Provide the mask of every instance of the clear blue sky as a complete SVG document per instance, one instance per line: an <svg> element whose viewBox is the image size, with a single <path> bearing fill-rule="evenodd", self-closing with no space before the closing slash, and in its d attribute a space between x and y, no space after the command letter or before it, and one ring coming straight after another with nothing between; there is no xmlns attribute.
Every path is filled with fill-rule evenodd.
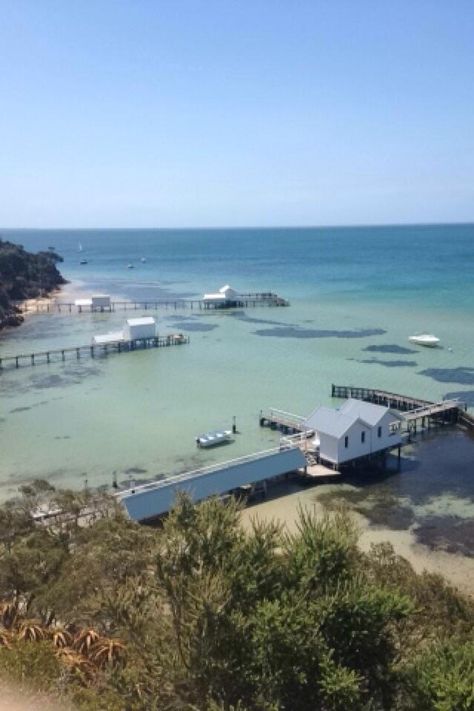
<svg viewBox="0 0 474 711"><path fill-rule="evenodd" d="M474 221L474 0L0 0L0 225L6 227L304 225Z"/></svg>

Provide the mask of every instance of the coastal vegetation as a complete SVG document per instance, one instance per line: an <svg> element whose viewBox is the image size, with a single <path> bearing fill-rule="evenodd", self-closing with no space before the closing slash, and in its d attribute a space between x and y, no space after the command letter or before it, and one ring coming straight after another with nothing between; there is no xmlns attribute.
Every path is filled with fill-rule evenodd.
<svg viewBox="0 0 474 711"><path fill-rule="evenodd" d="M46 295L67 282L60 273L56 265L64 260L52 249L34 254L25 250L22 246L0 239L0 328L18 325L24 320L14 302Z"/></svg>
<svg viewBox="0 0 474 711"><path fill-rule="evenodd" d="M357 548L357 533L343 509L320 518L301 509L296 533L290 534L275 523L254 523L249 532L241 526L239 503L211 500L196 506L183 497L160 528L142 527L130 521L111 497L99 493L56 491L44 482L36 482L0 508L0 667L4 679L26 693L44 694L76 709L251 711L382 709L449 711L474 709L474 605L435 575L419 575L387 545L375 546L368 555ZM31 514L43 503L62 512L60 516L38 523Z"/></svg>

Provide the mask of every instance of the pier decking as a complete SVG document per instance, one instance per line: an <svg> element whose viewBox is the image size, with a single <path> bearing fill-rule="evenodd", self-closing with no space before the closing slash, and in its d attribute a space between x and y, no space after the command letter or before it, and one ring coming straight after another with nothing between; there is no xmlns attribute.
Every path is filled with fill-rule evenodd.
<svg viewBox="0 0 474 711"><path fill-rule="evenodd" d="M306 418L295 414L286 412L282 410L273 408L260 411L259 420L260 426L264 427L266 426L274 429L278 429L286 433L292 434L305 431L305 422Z"/></svg>
<svg viewBox="0 0 474 711"><path fill-rule="evenodd" d="M116 496L132 519L141 522L151 520L168 512L172 507L179 493L187 493L195 503L212 496L223 495L238 488L265 481L306 467L306 460L299 448L293 447L288 449L277 448L259 452L200 469L144 484L117 493Z"/></svg>
<svg viewBox="0 0 474 711"><path fill-rule="evenodd" d="M430 401L382 390L354 386L336 385L332 384L331 397L342 398L354 398L396 409L401 412L406 423L408 432L416 432L418 422L422 427L429 426L431 421L435 423L453 423L458 422L474 430L474 418L466 412L467 408L464 402L457 399L444 400L437 402Z"/></svg>
<svg viewBox="0 0 474 711"><path fill-rule="evenodd" d="M147 301L111 301L109 306L95 306L89 303L81 304L72 302L52 301L40 301L34 304L27 305L23 302L14 302L21 313L36 314L46 314L50 313L69 314L116 312L116 311L157 310L161 309L170 310L201 310L257 307L261 306L276 307L289 306L289 302L285 299L272 292L240 294L237 301L226 304L215 305L207 303L202 299L175 299Z"/></svg>
<svg viewBox="0 0 474 711"><path fill-rule="evenodd" d="M150 338L129 340L122 339L99 344L93 344L43 351L13 355L0 356L0 372L5 368L17 368L57 362L63 362L70 358L78 360L83 357L89 357L106 356L110 353L122 353L149 348L161 348L189 343L189 337L182 334L174 334L165 336L158 336Z"/></svg>

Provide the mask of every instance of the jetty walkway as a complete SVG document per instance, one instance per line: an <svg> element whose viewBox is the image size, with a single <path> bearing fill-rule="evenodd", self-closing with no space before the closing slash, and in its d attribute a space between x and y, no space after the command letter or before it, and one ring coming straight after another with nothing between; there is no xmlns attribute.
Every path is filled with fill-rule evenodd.
<svg viewBox="0 0 474 711"><path fill-rule="evenodd" d="M154 481L118 492L115 495L133 520L141 522L150 521L168 512L174 504L179 493L186 493L195 502L214 496L221 496L232 492L240 488L244 489L257 483L261 484L266 489L264 482L305 468L307 464L304 456L298 447L290 447L286 449L276 448L255 453L199 469Z"/></svg>
<svg viewBox="0 0 474 711"><path fill-rule="evenodd" d="M396 409L401 412L406 423L408 432L416 432L418 424L429 427L431 423L436 424L452 424L457 423L465 426L470 429L474 430L474 417L467 410L467 405L458 399L443 400L436 402L381 390L355 386L337 385L333 384L331 392L333 398L354 398Z"/></svg>
<svg viewBox="0 0 474 711"><path fill-rule="evenodd" d="M112 341L102 344L94 344L78 346L21 354L0 356L0 372L6 368L19 368L23 366L33 366L55 362L63 362L67 359L73 359L78 360L84 357L106 356L110 353L124 353L147 348L160 348L186 344L190 342L189 337L181 333L177 334L138 339Z"/></svg>
<svg viewBox="0 0 474 711"><path fill-rule="evenodd" d="M49 301L42 300L37 303L13 302L21 314L45 314L52 313L69 314L114 312L119 311L156 310L160 309L171 310L218 310L234 308L243 308L264 306L273 307L282 307L289 306L289 301L272 292L254 292L256 293L241 294L238 299L222 303L215 304L207 302L203 299L164 299L149 301L111 301L109 306L95 306L91 304L77 304L73 302L65 302L53 300Z"/></svg>

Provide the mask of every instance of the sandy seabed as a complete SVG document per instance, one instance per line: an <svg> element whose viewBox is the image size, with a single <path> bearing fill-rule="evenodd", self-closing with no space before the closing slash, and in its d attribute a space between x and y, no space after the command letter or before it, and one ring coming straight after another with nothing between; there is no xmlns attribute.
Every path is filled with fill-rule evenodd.
<svg viewBox="0 0 474 711"><path fill-rule="evenodd" d="M372 544L387 542L391 543L396 553L409 561L415 571L419 573L425 571L440 574L452 585L464 594L474 597L474 559L460 554L435 551L417 542L415 535L411 530L393 530L388 527L371 525L367 518L357 512L348 511L359 531L359 545L362 551L368 551ZM290 532L295 532L300 507L313 511L318 515L322 515L327 511L318 498L318 489L310 488L269 500L244 509L241 515L243 525L248 528L253 518L263 521L277 520Z"/></svg>

